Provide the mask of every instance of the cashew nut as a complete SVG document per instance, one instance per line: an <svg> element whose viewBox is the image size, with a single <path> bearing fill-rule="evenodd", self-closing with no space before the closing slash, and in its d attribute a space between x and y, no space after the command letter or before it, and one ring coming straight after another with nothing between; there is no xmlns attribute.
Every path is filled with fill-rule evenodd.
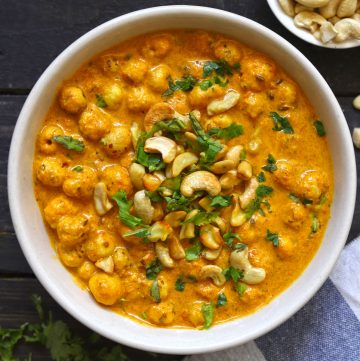
<svg viewBox="0 0 360 361"><path fill-rule="evenodd" d="M168 244L170 254L172 258L177 260L185 258L185 253L184 249L181 244L178 238L178 237L173 234L171 235L170 235L167 242Z"/></svg>
<svg viewBox="0 0 360 361"><path fill-rule="evenodd" d="M138 140L140 138L141 134L141 130L139 124L135 122L133 122L130 128L131 137L133 148L136 149Z"/></svg>
<svg viewBox="0 0 360 361"><path fill-rule="evenodd" d="M232 146L227 152L225 156L226 161L227 160L231 160L235 163L235 167L237 167L240 161L241 155L242 150L243 152L243 146L241 145L235 145L237 146Z"/></svg>
<svg viewBox="0 0 360 361"><path fill-rule="evenodd" d="M220 249L215 250L205 249L202 253L202 254L204 258L211 261L216 260L219 256L222 250L222 247L218 248Z"/></svg>
<svg viewBox="0 0 360 361"><path fill-rule="evenodd" d="M297 14L294 18L294 22L296 26L304 28L309 29L312 33L316 31L319 25L321 26L326 20L325 18L324 18L320 15L314 12L304 11Z"/></svg>
<svg viewBox="0 0 360 361"><path fill-rule="evenodd" d="M324 6L320 8L320 14L327 19L331 18L335 16L340 2L342 0L330 0L327 5Z"/></svg>
<svg viewBox="0 0 360 361"><path fill-rule="evenodd" d="M192 223L185 223L187 224L183 224L180 231L180 239L190 239L195 237L195 225ZM185 220L186 221L190 219L196 215L199 211L198 209L193 209L195 210L190 211L186 217Z"/></svg>
<svg viewBox="0 0 360 361"><path fill-rule="evenodd" d="M326 43L332 40L336 37L338 33L335 29L333 25L328 21L324 23L323 23L320 28L320 38L323 43Z"/></svg>
<svg viewBox="0 0 360 361"><path fill-rule="evenodd" d="M107 193L107 189L105 183L101 182L100 182L95 185L94 190L94 199L95 209L98 214L102 216L103 215L107 213L113 206L113 205L108 199Z"/></svg>
<svg viewBox="0 0 360 361"><path fill-rule="evenodd" d="M225 284L226 280L226 279L223 273L222 274L222 270L219 266L213 265L206 265L201 268L199 275L199 280L203 280L207 278L211 278L213 282L216 286L220 287Z"/></svg>
<svg viewBox="0 0 360 361"><path fill-rule="evenodd" d="M339 21L342 20L336 16L332 17L327 20L334 25Z"/></svg>
<svg viewBox="0 0 360 361"><path fill-rule="evenodd" d="M173 230L171 226L167 223L163 221L157 221L151 226L150 231L150 235L147 236L148 240L152 242L163 241L165 241L172 232Z"/></svg>
<svg viewBox="0 0 360 361"><path fill-rule="evenodd" d="M158 189L162 182L162 180L158 178L155 174L145 174L143 177L143 184L145 189L152 192L156 191Z"/></svg>
<svg viewBox="0 0 360 361"><path fill-rule="evenodd" d="M352 16L355 12L357 7L357 0L342 0L339 5L337 9L337 13L336 14L339 18L343 18Z"/></svg>
<svg viewBox="0 0 360 361"><path fill-rule="evenodd" d="M348 39L349 38L353 37L357 39L360 39L360 22L356 21L357 20L346 18L348 19L343 19L337 22L334 26L335 30L339 33L338 34L334 40L337 42L341 42Z"/></svg>
<svg viewBox="0 0 360 361"><path fill-rule="evenodd" d="M212 200L206 196L207 197L202 198L198 203L202 208L208 212L212 212L214 209L214 207L210 206Z"/></svg>
<svg viewBox="0 0 360 361"><path fill-rule="evenodd" d="M239 185L241 181L237 176L237 172L236 170L232 170L228 172L221 176L220 181L221 188L223 191L227 191L232 190L234 186Z"/></svg>
<svg viewBox="0 0 360 361"><path fill-rule="evenodd" d="M200 240L203 245L208 248L214 250L219 249L223 242L223 240L221 236L219 228L209 224L205 225L200 227Z"/></svg>
<svg viewBox="0 0 360 361"><path fill-rule="evenodd" d="M176 156L176 157L173 162L171 171L172 177L176 177L181 174L182 171L186 168L196 163L198 163L197 162L199 158L194 154L190 152L186 152Z"/></svg>
<svg viewBox="0 0 360 361"><path fill-rule="evenodd" d="M360 95L359 95L355 97L352 103L354 108L358 110L360 110Z"/></svg>
<svg viewBox="0 0 360 361"><path fill-rule="evenodd" d="M196 171L184 177L180 187L180 191L185 197L189 197L193 196L194 192L202 190L207 191L211 196L215 196L219 194L221 190L221 186L219 181L215 175L207 171Z"/></svg>
<svg viewBox="0 0 360 361"><path fill-rule="evenodd" d="M175 211L167 214L164 219L171 227L179 227L181 223L184 219L186 216L186 212L184 211Z"/></svg>
<svg viewBox="0 0 360 361"><path fill-rule="evenodd" d="M164 102L160 102L155 104L151 107L150 108L145 116L144 121L144 126L146 131L148 132L152 129L153 125L160 121L167 120L174 118L174 110L170 104Z"/></svg>
<svg viewBox="0 0 360 361"><path fill-rule="evenodd" d="M228 225L224 219L219 216L220 217L216 217L213 222L215 224L218 226L222 234L226 233L228 230Z"/></svg>
<svg viewBox="0 0 360 361"><path fill-rule="evenodd" d="M242 209L245 209L256 196L256 190L259 184L256 178L257 177L252 177L246 186L246 187L243 194L239 196L240 204Z"/></svg>
<svg viewBox="0 0 360 361"><path fill-rule="evenodd" d="M153 175L160 179L161 183L166 180L167 177L165 176L164 172L160 171L157 171L153 172Z"/></svg>
<svg viewBox="0 0 360 361"><path fill-rule="evenodd" d="M236 91L232 89L231 89L226 92L222 99L217 99L210 102L207 107L207 114L211 116L217 114L222 113L230 109L235 106L238 102L240 98L240 94Z"/></svg>
<svg viewBox="0 0 360 361"><path fill-rule="evenodd" d="M252 284L257 284L263 281L266 275L266 271L262 268L253 267L249 261L248 256L248 248L246 247L242 250L237 250L233 251L230 255L230 262L231 266L240 271L243 271L243 279L242 279L245 283Z"/></svg>
<svg viewBox="0 0 360 361"><path fill-rule="evenodd" d="M145 152L152 153L161 153L163 160L165 163L169 163L173 161L176 155L177 147L176 143L171 139L161 136L157 136L159 137L152 137L146 140L144 148Z"/></svg>
<svg viewBox="0 0 360 361"><path fill-rule="evenodd" d="M235 164L233 160L222 160L213 164L210 168L211 171L216 174L223 174L235 168Z"/></svg>
<svg viewBox="0 0 360 361"><path fill-rule="evenodd" d="M314 11L314 8L305 6L298 3L295 6L294 11L295 9L295 14L297 14L304 11L310 11L310 12Z"/></svg>
<svg viewBox="0 0 360 361"><path fill-rule="evenodd" d="M360 149L360 128L354 128L353 131L352 138L355 146Z"/></svg>
<svg viewBox="0 0 360 361"><path fill-rule="evenodd" d="M293 17L295 16L295 13L294 8L295 4L294 0L279 0L280 5L283 10L288 16Z"/></svg>
<svg viewBox="0 0 360 361"><path fill-rule="evenodd" d="M136 213L142 220L144 224L149 224L152 220L154 213L154 209L151 203L151 201L146 195L145 191L141 189L141 191L136 192L134 196L134 208Z"/></svg>
<svg viewBox="0 0 360 361"><path fill-rule="evenodd" d="M107 256L109 257L99 259L95 264L95 266L107 273L113 273L114 269L114 264L113 257L111 256Z"/></svg>
<svg viewBox="0 0 360 361"><path fill-rule="evenodd" d="M242 160L237 169L237 174L239 178L245 180L249 180L252 176L252 167L250 163L248 161L244 160L243 162Z"/></svg>
<svg viewBox="0 0 360 361"><path fill-rule="evenodd" d="M242 210L239 203L239 196L235 194L233 196L234 208L231 215L230 222L231 226L234 227L239 227L245 223L246 221L246 215Z"/></svg>
<svg viewBox="0 0 360 361"><path fill-rule="evenodd" d="M143 185L143 178L146 172L145 171L145 167L137 163L132 163L129 168L129 175L132 183L135 187L136 189L140 190L144 188Z"/></svg>
<svg viewBox="0 0 360 361"><path fill-rule="evenodd" d="M159 260L163 266L169 268L173 268L174 266L174 262L172 258L170 257L169 250L167 246L161 243L156 243L155 246L155 251L157 256Z"/></svg>
<svg viewBox="0 0 360 361"><path fill-rule="evenodd" d="M295 0L302 5L309 7L311 7L316 8L324 6L328 4L329 0Z"/></svg>

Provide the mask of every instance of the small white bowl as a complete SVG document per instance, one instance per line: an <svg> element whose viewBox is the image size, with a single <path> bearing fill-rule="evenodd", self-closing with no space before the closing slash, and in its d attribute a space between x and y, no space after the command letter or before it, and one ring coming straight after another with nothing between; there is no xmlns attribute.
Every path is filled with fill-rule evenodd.
<svg viewBox="0 0 360 361"><path fill-rule="evenodd" d="M8 168L8 190L11 213L17 237L27 260L38 279L56 301L75 318L96 332L119 343L140 349L161 353L186 354L209 352L237 345L261 336L286 320L304 305L324 283L345 243L352 220L356 193L356 170L353 146L345 118L335 97L326 82L312 64L295 48L281 37L258 23L231 13L204 7L182 6L166 6L142 10L116 18L98 27L81 37L58 56L46 70L33 88L24 105L16 125L10 149ZM335 167L335 189L332 213L323 242L315 257L299 278L291 286L268 305L254 314L215 326L206 331L187 329L166 329L149 327L118 315L98 305L86 291L80 289L74 282L70 274L57 258L49 240L33 191L32 167L36 135L54 98L57 87L83 63L96 54L130 37L143 33L169 28L196 28L220 32L233 37L258 50L268 54L296 80L311 100L326 127L329 146Z"/></svg>
<svg viewBox="0 0 360 361"><path fill-rule="evenodd" d="M309 43L322 47L336 49L343 49L356 47L360 46L360 40L354 39L350 39L340 43L330 42L325 44L315 38L313 34L308 30L300 28L295 25L292 17L288 16L280 6L279 0L267 0L268 3L272 11L277 18L282 24L286 28L295 35L301 39Z"/></svg>

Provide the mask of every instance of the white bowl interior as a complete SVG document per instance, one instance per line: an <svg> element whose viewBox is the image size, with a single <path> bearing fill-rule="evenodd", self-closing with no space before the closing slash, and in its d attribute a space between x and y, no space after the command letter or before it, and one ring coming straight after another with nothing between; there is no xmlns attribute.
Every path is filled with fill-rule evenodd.
<svg viewBox="0 0 360 361"><path fill-rule="evenodd" d="M305 29L300 28L295 25L292 17L288 16L280 6L279 0L267 0L268 3L272 11L279 21L291 32L295 35L307 42L317 46L336 49L343 49L356 47L360 46L360 40L354 39L350 39L345 41L341 43L330 42L325 44L319 40L315 38L311 32Z"/></svg>
<svg viewBox="0 0 360 361"><path fill-rule="evenodd" d="M83 36L63 52L49 67L36 84L28 98L19 117L13 137L9 159L9 199L13 222L20 244L29 263L39 280L57 302L78 320L99 333L117 342L148 351L179 354L186 354L213 351L245 342L257 337L272 329L288 318L309 300L326 279L344 244L351 224L355 200L356 173L353 147L345 119L335 97L322 77L303 55L273 32L254 22L242 17L218 10L206 8L182 6L147 9L126 15L106 23ZM311 263L297 281L271 303L253 315L216 326L207 331L151 328L137 323L98 306L87 293L76 286L70 275L57 259L49 241L32 189L32 166L35 137L50 105L58 85L75 71L85 60L121 41L141 33L170 28L199 28L223 33L234 37L240 41L268 54L276 61L299 83L314 105L327 130L329 145L336 168L335 179L335 195L330 222L320 249Z"/></svg>

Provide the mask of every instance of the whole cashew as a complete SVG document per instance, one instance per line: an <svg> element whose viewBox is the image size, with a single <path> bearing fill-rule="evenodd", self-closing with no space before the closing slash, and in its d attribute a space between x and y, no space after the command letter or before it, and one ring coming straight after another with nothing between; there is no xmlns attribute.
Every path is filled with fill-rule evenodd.
<svg viewBox="0 0 360 361"><path fill-rule="evenodd" d="M220 249L215 250L205 249L202 253L203 257L208 260L214 260L218 258L222 250L222 247L218 248Z"/></svg>
<svg viewBox="0 0 360 361"><path fill-rule="evenodd" d="M295 16L295 12L294 10L295 4L294 0L279 0L280 6L281 6L283 10L288 16L293 17Z"/></svg>
<svg viewBox="0 0 360 361"><path fill-rule="evenodd" d="M199 280L203 280L207 278L211 278L213 282L216 286L220 287L225 284L226 280L226 279L223 273L222 274L222 270L219 266L213 265L206 265L201 268L199 275Z"/></svg>
<svg viewBox="0 0 360 361"><path fill-rule="evenodd" d="M173 268L174 266L174 262L172 258L170 257L169 250L167 246L159 242L155 244L155 251L157 256L159 260L163 266L169 268Z"/></svg>
<svg viewBox="0 0 360 361"><path fill-rule="evenodd" d="M355 12L357 7L357 0L342 0L339 5L337 9L337 13L336 14L339 18L343 18L352 16Z"/></svg>
<svg viewBox="0 0 360 361"><path fill-rule="evenodd" d="M105 183L101 182L100 182L95 185L94 190L94 196L93 194L95 207L96 212L100 215L103 215L107 213L113 206L113 205L109 200L107 195L107 191Z"/></svg>
<svg viewBox="0 0 360 361"><path fill-rule="evenodd" d="M223 191L227 191L232 190L234 186L239 185L241 181L237 176L237 172L236 170L232 170L222 175L219 181L220 181L221 188Z"/></svg>
<svg viewBox="0 0 360 361"><path fill-rule="evenodd" d="M215 175L207 171L196 171L184 177L180 187L180 191L185 197L189 197L193 196L194 192L202 190L207 191L211 196L215 196L219 194L221 190L221 186L219 181Z"/></svg>
<svg viewBox="0 0 360 361"><path fill-rule="evenodd" d="M137 163L132 163L129 168L129 175L132 183L135 187L136 189L140 190L144 188L143 183L143 178L146 172L145 171L145 167Z"/></svg>
<svg viewBox="0 0 360 361"><path fill-rule="evenodd" d="M328 21L324 23L323 23L320 28L320 37L322 42L325 43L326 43L332 40L336 37L338 33L335 29L333 25Z"/></svg>
<svg viewBox="0 0 360 361"><path fill-rule="evenodd" d="M349 38L353 37L357 39L360 39L360 22L356 21L357 20L346 18L348 19L343 19L337 22L334 26L335 30L339 33L338 34L335 39L336 42L341 42Z"/></svg>
<svg viewBox="0 0 360 361"><path fill-rule="evenodd" d="M265 279L266 275L266 271L262 268L253 267L248 259L248 248L246 247L242 250L237 250L233 251L230 255L230 262L231 266L240 271L243 271L243 279L242 279L245 283L252 284L257 284L261 282Z"/></svg>
<svg viewBox="0 0 360 361"><path fill-rule="evenodd" d="M152 128L154 124L161 121L171 119L174 117L174 110L170 104L164 102L160 102L155 104L150 108L145 116L144 121L144 126L146 131L149 132Z"/></svg>
<svg viewBox="0 0 360 361"><path fill-rule="evenodd" d="M233 160L222 160L213 164L210 168L211 171L216 174L223 174L235 168L235 164Z"/></svg>
<svg viewBox="0 0 360 361"><path fill-rule="evenodd" d="M235 167L237 167L240 161L241 155L242 150L243 152L243 146L241 145L235 145L237 146L233 146L229 149L228 150L225 156L225 160L231 160L235 163Z"/></svg>
<svg viewBox="0 0 360 361"><path fill-rule="evenodd" d="M297 14L294 18L294 22L296 26L308 29L312 32L314 32L317 30L318 26L323 24L323 23L327 20L320 15L314 12L304 11Z"/></svg>
<svg viewBox="0 0 360 361"><path fill-rule="evenodd" d="M330 0L327 5L324 6L320 8L320 13L324 18L328 19L335 16L340 2L342 0Z"/></svg>
<svg viewBox="0 0 360 361"><path fill-rule="evenodd" d="M256 178L257 177L252 177L248 183L245 189L243 194L239 196L240 204L242 209L245 209L256 196L256 190L259 184Z"/></svg>
<svg viewBox="0 0 360 361"><path fill-rule="evenodd" d="M328 4L329 0L295 0L299 3L305 6L310 7L316 8L324 6Z"/></svg>
<svg viewBox="0 0 360 361"><path fill-rule="evenodd" d="M154 213L154 209L151 203L151 201L146 195L145 191L141 189L141 191L136 192L134 196L134 206L136 214L143 220L144 224L149 224L152 220Z"/></svg>
<svg viewBox="0 0 360 361"><path fill-rule="evenodd" d="M207 107L207 114L211 116L217 114L222 113L230 109L235 106L238 102L240 98L240 94L236 91L232 89L229 89L222 99L216 99L210 102Z"/></svg>
<svg viewBox="0 0 360 361"><path fill-rule="evenodd" d="M174 159L176 157L177 147L176 143L171 139L161 136L157 136L159 137L153 137L146 140L144 148L145 152L152 153L161 153L164 162L167 163L171 163Z"/></svg>
<svg viewBox="0 0 360 361"><path fill-rule="evenodd" d="M241 208L239 202L239 196L235 194L233 196L234 207L231 215L230 222L231 226L234 227L238 227L242 225L246 222L246 215Z"/></svg>
<svg viewBox="0 0 360 361"><path fill-rule="evenodd" d="M174 160L172 164L172 168L171 173L172 177L176 177L181 174L182 171L186 168L196 163L198 163L197 162L199 158L194 154L190 152L184 152L186 153L179 154Z"/></svg>

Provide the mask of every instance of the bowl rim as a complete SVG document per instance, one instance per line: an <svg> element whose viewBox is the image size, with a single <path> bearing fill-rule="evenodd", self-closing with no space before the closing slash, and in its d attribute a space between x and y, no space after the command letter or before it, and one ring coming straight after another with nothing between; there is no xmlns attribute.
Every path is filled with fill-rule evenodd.
<svg viewBox="0 0 360 361"><path fill-rule="evenodd" d="M39 78L26 100L18 118L13 135L10 148L8 166L8 192L10 211L14 227L19 243L26 258L35 275L43 286L62 308L87 327L112 340L131 347L148 351L172 354L191 354L215 351L238 345L252 340L270 331L282 323L303 307L323 284L330 273L345 243L351 224L355 205L356 187L356 168L354 152L350 135L345 118L335 97L325 80L307 58L293 46L284 39L266 27L242 16L225 11L206 7L182 5L170 5L143 9L120 16L104 23L83 35L69 46L53 61ZM337 112L337 120L344 139L344 151L349 157L348 163L350 172L348 179L349 206L344 210L345 216L345 222L342 229L338 231L342 240L336 243L332 252L328 257L323 267L312 284L298 297L297 302L287 306L286 310L278 317L250 331L244 335L233 333L231 338L218 340L211 339L212 343L208 342L201 345L189 346L181 343L177 346L160 343L140 342L124 334L114 334L103 328L96 318L87 318L71 301L61 295L59 290L47 272L42 272L41 266L38 264L36 255L28 240L26 229L18 215L21 208L21 201L18 197L17 179L21 176L17 164L21 156L21 147L17 146L23 138L30 121L28 114L33 110L36 104L38 94L47 80L56 73L56 69L62 62L75 54L76 50L85 44L98 34L105 33L115 27L121 26L124 22L138 22L140 18L145 18L162 15L175 15L180 11L185 16L203 15L218 18L223 17L227 20L240 21L253 31L259 33L266 38L270 36L293 56L297 56L303 65L310 69L317 77L327 97L333 101ZM209 334L204 334L204 338L219 327L225 325L232 326L232 320L208 330ZM181 337L181 332L177 333L175 329L165 329L167 333L172 331L174 338ZM152 332L152 328L145 325L140 325L142 329ZM184 330L191 334L194 330Z"/></svg>
<svg viewBox="0 0 360 361"><path fill-rule="evenodd" d="M271 10L280 23L289 31L296 36L310 44L329 49L348 49L355 48L360 46L360 40L354 39L349 39L343 42L339 43L330 42L328 43L324 43L314 37L312 33L305 29L299 28L294 24L293 19L284 12L280 5L279 0L266 0Z"/></svg>

